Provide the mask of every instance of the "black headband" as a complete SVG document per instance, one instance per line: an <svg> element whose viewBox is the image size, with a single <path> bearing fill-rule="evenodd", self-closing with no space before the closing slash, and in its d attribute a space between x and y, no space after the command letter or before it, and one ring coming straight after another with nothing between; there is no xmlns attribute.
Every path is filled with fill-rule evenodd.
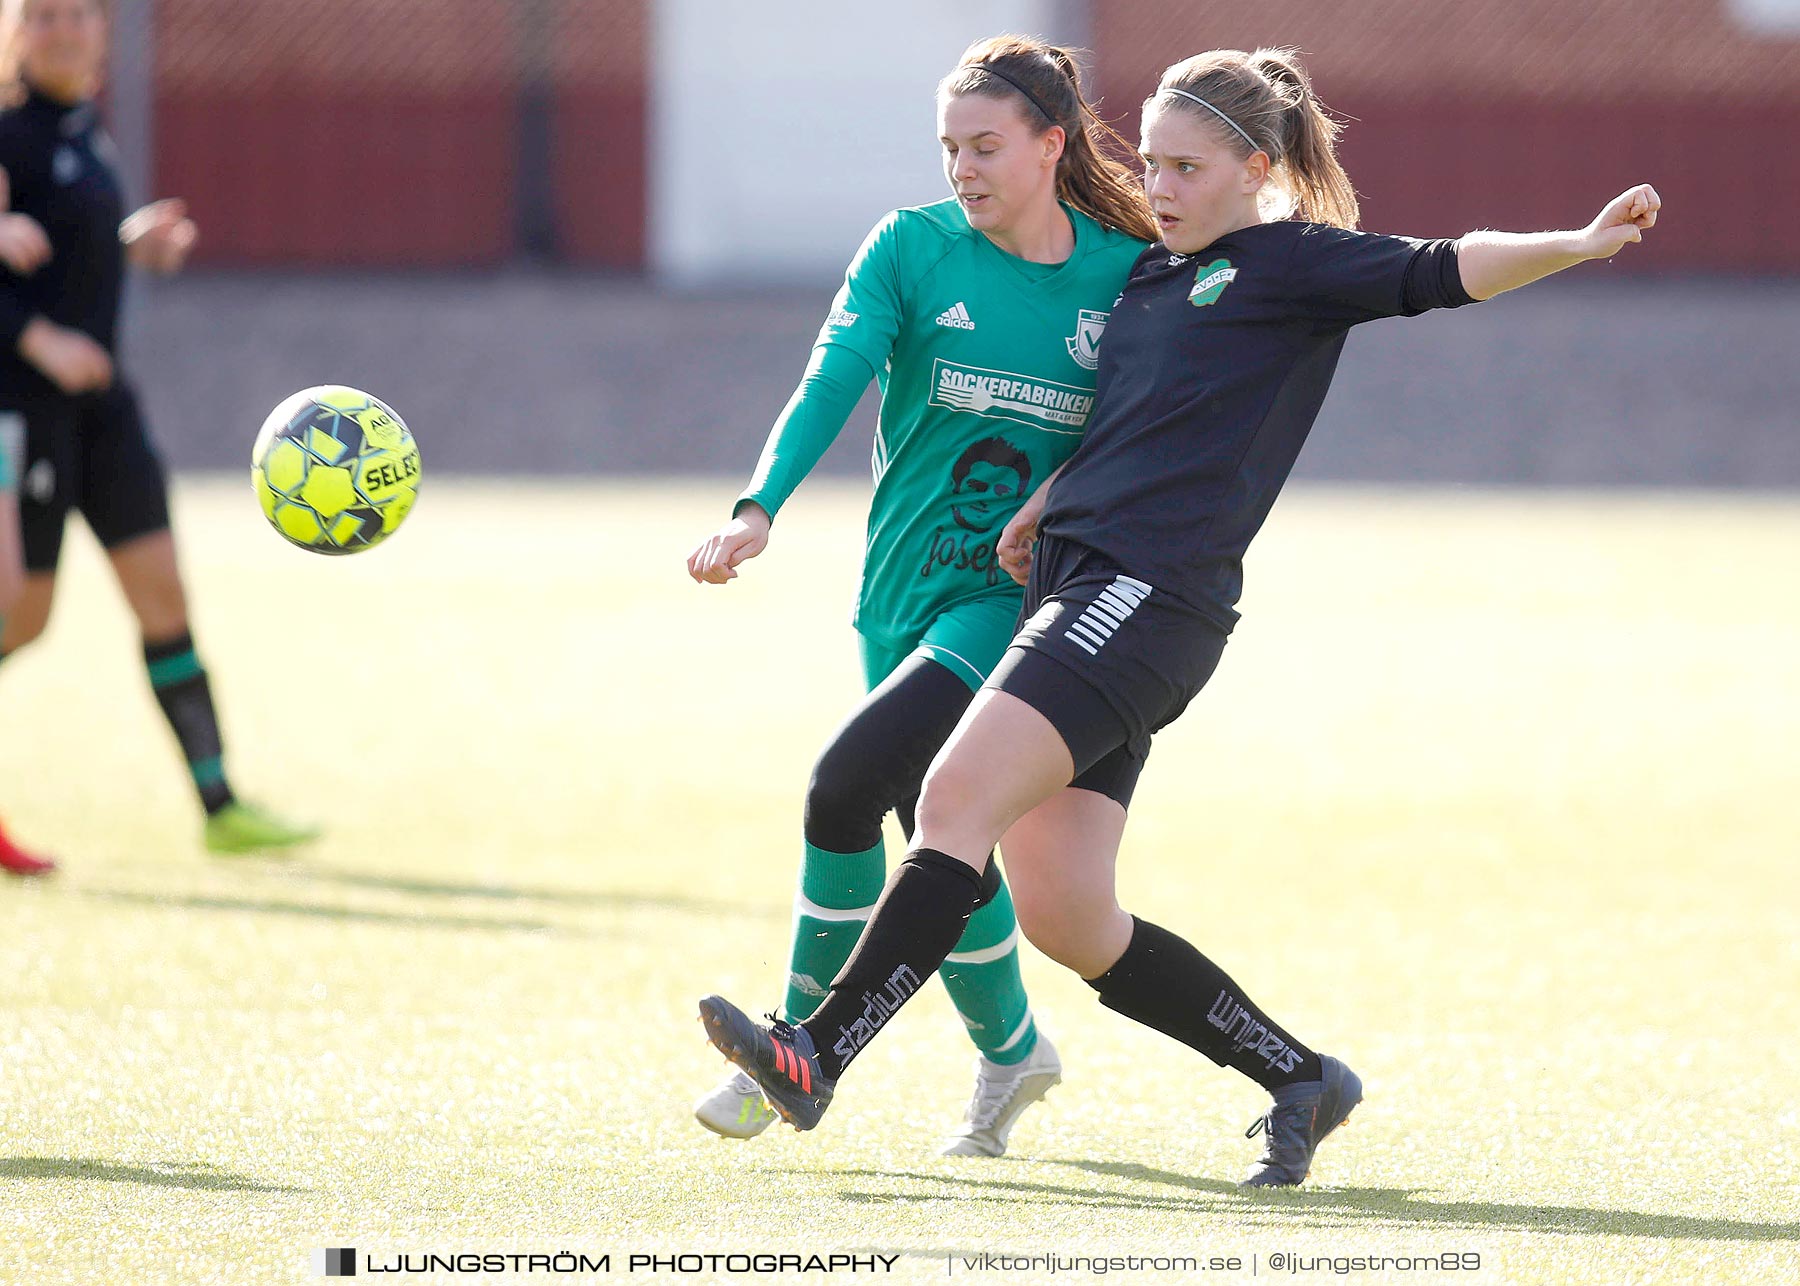
<svg viewBox="0 0 1800 1286"><path fill-rule="evenodd" d="M973 65L977 69L992 75L1008 83L1036 107L1049 122L1058 125L1062 124L1057 117L1034 93L1018 80L990 64L978 63Z"/></svg>

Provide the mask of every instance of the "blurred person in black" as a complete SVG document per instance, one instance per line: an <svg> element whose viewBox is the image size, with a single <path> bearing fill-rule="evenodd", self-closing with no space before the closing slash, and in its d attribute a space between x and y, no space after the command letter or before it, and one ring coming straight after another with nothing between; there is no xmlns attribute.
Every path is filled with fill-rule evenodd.
<svg viewBox="0 0 1800 1286"><path fill-rule="evenodd" d="M23 591L24 579L23 557L18 519L17 486L18 460L23 451L23 425L18 420L10 424L0 419L0 627ZM16 875L42 875L54 871L54 861L20 848L0 827L0 871Z"/></svg>
<svg viewBox="0 0 1800 1286"><path fill-rule="evenodd" d="M180 200L156 201L126 217L113 146L101 125L96 102L107 57L108 18L100 0L2 0L0 24L0 268L0 431L24 441L15 467L25 580L0 632L0 661L40 635L48 621L66 516L78 509L105 550L142 634L145 661L156 698L175 734L206 815L204 842L214 852L243 852L285 847L313 838L315 833L236 798L225 775L219 728L207 677L195 650L170 527L166 478L142 422L135 394L118 367L116 344L122 285L127 264L169 274L181 268L198 235Z"/></svg>
<svg viewBox="0 0 1800 1286"><path fill-rule="evenodd" d="M1346 1064L1303 1043L1261 1010L1233 978L1181 937L1120 908L1113 875L1127 797L1106 785L1136 776L1156 732L1178 717L1214 672L1236 619L1244 554L1284 484L1326 395L1348 330L1362 322L1469 304L1618 251L1656 223L1661 200L1648 184L1626 190L1581 230L1527 234L1476 231L1454 240L1425 241L1359 232L1356 195L1334 152L1339 125L1322 108L1289 50L1203 53L1169 67L1143 112L1144 183L1163 237L1137 260L1100 348L1095 410L1080 447L1007 524L995 555L1027 587L1018 634L927 773L909 856L895 868L831 992L805 1022L764 1026L718 995L700 1001L711 1042L758 1081L772 1105L800 1129L812 1129L830 1104L837 1079L942 962L973 907L990 851L1003 834L1020 926L1035 946L1084 978L1107 1006L1253 1079L1273 1100L1251 1131L1268 1137L1244 1184L1291 1187L1306 1179L1317 1146L1361 1101L1362 1082ZM1271 884L1266 911L1269 944L1315 932L1284 903L1329 891L1329 873L1290 873ZM1050 826L1082 843L1012 845Z"/></svg>

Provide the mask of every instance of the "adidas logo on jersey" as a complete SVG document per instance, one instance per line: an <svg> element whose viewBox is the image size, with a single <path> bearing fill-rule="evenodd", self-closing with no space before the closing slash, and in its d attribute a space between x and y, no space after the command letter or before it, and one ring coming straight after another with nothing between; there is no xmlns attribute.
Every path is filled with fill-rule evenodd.
<svg viewBox="0 0 1800 1286"><path fill-rule="evenodd" d="M959 301L935 318L935 323L940 326L965 330L974 330L975 326L963 302Z"/></svg>

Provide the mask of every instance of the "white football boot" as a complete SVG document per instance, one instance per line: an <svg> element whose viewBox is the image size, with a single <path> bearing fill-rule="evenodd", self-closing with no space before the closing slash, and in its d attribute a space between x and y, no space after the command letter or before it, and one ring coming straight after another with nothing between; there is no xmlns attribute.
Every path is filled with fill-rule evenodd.
<svg viewBox="0 0 1800 1286"><path fill-rule="evenodd" d="M698 1101L694 1109L695 1118L708 1130L728 1138L746 1139L756 1137L778 1118L765 1101L762 1090L753 1079L741 1070L735 1070L709 1094Z"/></svg>
<svg viewBox="0 0 1800 1286"><path fill-rule="evenodd" d="M1032 1054L1022 1062L1011 1065L996 1064L983 1055L978 1059L976 1088L963 1121L951 1138L941 1155L999 1157L1005 1153L1009 1134L1021 1114L1061 1081L1061 1063L1051 1042L1040 1033Z"/></svg>

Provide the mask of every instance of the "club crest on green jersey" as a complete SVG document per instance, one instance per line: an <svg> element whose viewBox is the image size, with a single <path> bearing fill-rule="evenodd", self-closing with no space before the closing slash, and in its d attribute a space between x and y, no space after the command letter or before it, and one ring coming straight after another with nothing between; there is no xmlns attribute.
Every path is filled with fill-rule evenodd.
<svg viewBox="0 0 1800 1286"><path fill-rule="evenodd" d="M1098 362L1098 346L1110 315L1108 312L1083 309L1078 311L1078 318L1074 334L1064 339L1070 356L1077 364L1089 370L1096 370Z"/></svg>
<svg viewBox="0 0 1800 1286"><path fill-rule="evenodd" d="M1188 302L1197 307L1210 305L1218 300L1226 288L1236 277L1238 270L1226 259L1218 259L1197 270L1195 282L1188 296Z"/></svg>

